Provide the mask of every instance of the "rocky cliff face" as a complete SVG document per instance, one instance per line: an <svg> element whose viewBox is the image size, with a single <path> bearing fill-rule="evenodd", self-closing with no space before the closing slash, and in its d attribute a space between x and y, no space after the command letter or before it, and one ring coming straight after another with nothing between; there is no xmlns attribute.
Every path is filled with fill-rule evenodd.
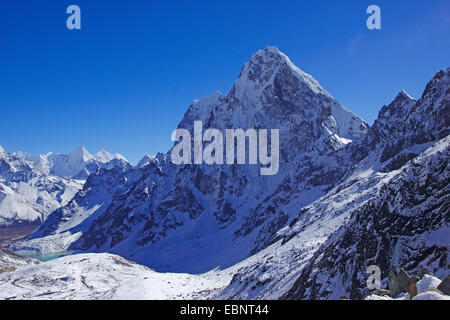
<svg viewBox="0 0 450 320"><path fill-rule="evenodd" d="M366 293L367 267L371 265L378 265L382 271L382 278L386 286L389 272L393 268L401 266L413 274L418 274L422 268L427 268L437 276L444 277L449 267L448 258L448 241L450 233L449 222L449 173L448 169L449 145L450 140L445 138L398 170L393 176L380 183L380 189L352 212L347 223L319 248L312 259L307 264L294 285L284 297L292 299L315 299L338 298L343 294L353 299L360 298Z"/></svg>
<svg viewBox="0 0 450 320"><path fill-rule="evenodd" d="M404 131L403 127L415 122L413 118L424 113L420 109L427 108L432 114L448 107L448 83L450 69L437 74L428 85L421 99L414 101L402 92L389 106L383 108L378 119L363 139L342 151L348 159L354 159L354 166L341 182L317 200L299 209L297 215L290 220L286 226L277 232L272 244L227 270L234 276L232 280L217 298L232 299L338 299L342 296L360 300L366 292L367 268L370 264L379 266L382 272L382 286L387 288L389 270L401 266L413 274L419 274L424 267L440 278L444 278L448 271L449 221L449 136L442 138L432 132L443 132L448 125L448 120L430 124L430 132L419 131L429 137L427 141L402 138L401 132L406 132L408 137L419 136L414 130ZM387 145L395 142L391 136L397 136L404 146L393 158L380 160ZM396 113L397 109L404 110L403 118L385 115ZM366 154L361 161L356 158L362 149ZM409 159L397 156L408 153ZM425 92L435 92L433 97Z"/></svg>
<svg viewBox="0 0 450 320"><path fill-rule="evenodd" d="M368 265L378 265L382 271L382 277L386 283L389 271L393 268L401 266L411 273L419 273L421 268L427 268L439 277L445 277L449 268L448 257L448 249L450 232L449 223L449 190L450 175L448 163L450 141L448 136L450 97L450 69L438 72L428 84L421 98L416 102L402 92L388 107L383 107L377 120L372 128L372 134L378 146L371 151L373 166L378 168L378 172L374 172L373 176L380 175L385 177L376 193L365 201L352 212L348 222L326 243L318 249L314 257L308 263L294 285L284 297L289 298L304 298L308 299L337 298L339 294L345 294L353 298L361 298L365 291L366 272Z"/></svg>

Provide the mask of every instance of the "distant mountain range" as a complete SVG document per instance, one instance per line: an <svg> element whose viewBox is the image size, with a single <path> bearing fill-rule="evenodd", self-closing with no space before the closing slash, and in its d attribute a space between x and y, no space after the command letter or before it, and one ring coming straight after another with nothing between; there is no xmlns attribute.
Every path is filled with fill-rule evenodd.
<svg viewBox="0 0 450 320"><path fill-rule="evenodd" d="M366 267L374 264L380 266L384 285L391 269L400 265L413 274L426 267L441 279L448 273L449 219L450 68L438 72L427 85L421 97L416 101L402 89L390 104L382 107L372 127L342 106L311 76L303 72L274 46L257 52L244 66L228 95L217 92L191 104L178 127L193 131L193 121L202 121L205 128L276 128L280 130L280 170L275 176L260 176L258 165L174 165L170 159L170 153L144 157L138 166L132 166L121 156L112 156L104 152L91 156L81 149L66 157L71 161L55 160L53 155L44 156L41 161L3 152L0 159L0 173L8 192L0 191L12 198L20 189L7 186L15 183L13 177L23 177L28 187L34 173L41 179L58 181L47 187L43 205L55 209L42 224L27 240L10 245L10 249L46 252L69 250L92 253L105 252L117 254L152 268L156 271L198 274L212 270L219 283L202 289L209 290L208 298L245 299L337 299L343 295L359 299L365 294ZM83 185L74 179L88 177ZM42 171L37 163L48 163ZM0 198L0 210L7 198ZM202 280L211 283L209 273Z"/></svg>
<svg viewBox="0 0 450 320"><path fill-rule="evenodd" d="M56 154L52 153L36 156L23 152L8 153L0 146L0 226L14 226L25 224L42 223L51 212L67 203L82 187L87 177L101 168L126 167L131 166L124 157L118 154L113 155L102 149L93 156L83 147L78 148L70 154Z"/></svg>

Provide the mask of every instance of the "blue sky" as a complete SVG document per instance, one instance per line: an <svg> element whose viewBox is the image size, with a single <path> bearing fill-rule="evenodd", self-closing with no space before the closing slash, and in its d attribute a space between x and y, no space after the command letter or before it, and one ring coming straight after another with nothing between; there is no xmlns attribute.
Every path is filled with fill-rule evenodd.
<svg viewBox="0 0 450 320"><path fill-rule="evenodd" d="M9 152L21 150L40 155L49 151L66 153L83 144L92 153L102 147L111 152L119 152L135 163L146 153L166 152L171 145L170 136L192 100L218 90L227 93L236 79L243 65L255 51L273 44L287 54L298 67L311 74L341 103L371 124L382 105L388 104L402 87L416 99L420 96L427 82L437 71L450 66L450 0L391 0L387 1L341 0L214 1L94 0L49 1L0 0L0 144ZM81 7L82 30L66 29L66 9L71 3ZM381 7L382 30L366 29L366 9L372 3Z"/></svg>

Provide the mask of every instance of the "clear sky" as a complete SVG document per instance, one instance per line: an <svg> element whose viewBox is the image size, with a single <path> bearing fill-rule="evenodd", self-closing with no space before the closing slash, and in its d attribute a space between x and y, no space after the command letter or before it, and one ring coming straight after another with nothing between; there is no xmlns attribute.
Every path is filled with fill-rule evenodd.
<svg viewBox="0 0 450 320"><path fill-rule="evenodd" d="M180 1L132 0L39 0L0 0L0 144L9 152L21 150L36 154L55 152L68 153L82 144L92 153L102 147L111 152L119 152L135 163L146 153L166 152L171 145L170 135L193 100L218 90L227 93L236 79L243 65L257 50L273 44L289 56L298 67L311 74L342 104L371 124L382 105L388 104L402 87L413 97L419 98L428 80L439 70L450 66L450 0L344 0L275 0ZM66 25L66 9L71 3L81 7L81 30L67 30ZM366 8L372 4L380 5L382 30L366 29Z"/></svg>

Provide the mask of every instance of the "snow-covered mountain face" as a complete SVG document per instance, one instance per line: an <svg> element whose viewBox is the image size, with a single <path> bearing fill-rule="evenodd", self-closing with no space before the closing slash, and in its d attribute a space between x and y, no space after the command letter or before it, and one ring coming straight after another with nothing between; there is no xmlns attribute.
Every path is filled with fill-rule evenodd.
<svg viewBox="0 0 450 320"><path fill-rule="evenodd" d="M343 294L353 299L361 298L366 291L367 267L376 264L382 272L383 286L387 287L388 274L393 268L402 267L412 274L419 274L422 268L426 268L439 277L445 277L448 272L448 249L450 236L449 219L449 185L450 177L448 165L450 139L447 137L436 143L401 168L387 173L379 174L380 179L372 191L376 193L364 198L356 197L358 205L344 213L346 222L335 232L315 251L314 255L307 263L293 286L283 297L290 299L337 299Z"/></svg>
<svg viewBox="0 0 450 320"><path fill-rule="evenodd" d="M102 149L92 156L84 147L79 147L70 154L59 154L49 153L43 156L35 157L22 153L17 153L14 155L21 156L28 160L34 161L50 174L53 175L63 177L68 177L85 180L91 173L95 173L100 168L105 168L110 169L115 166L126 167L130 165L124 157L119 154L111 154Z"/></svg>
<svg viewBox="0 0 450 320"><path fill-rule="evenodd" d="M151 163L153 163L156 158L156 157L150 154L146 154L138 163L137 166L138 168L142 168Z"/></svg>
<svg viewBox="0 0 450 320"><path fill-rule="evenodd" d="M275 234L299 209L321 196L347 173L351 165L339 157L338 151L352 141L360 140L367 133L368 127L359 117L344 108L311 77L293 65L290 59L273 46L257 52L244 67L229 94L215 93L192 103L178 127L192 131L194 121L203 121L203 128L230 129L280 129L280 170L275 176L260 176L258 165L173 165L170 160L170 154L144 158L144 164L122 175L104 172L91 177L91 182L108 194L107 201L96 195L99 189L85 189L65 208L54 213L55 217L63 211L69 216L77 216L81 212L89 212L96 217L71 248L93 251L108 251L118 253L161 270L200 272L219 266L226 267L271 244ZM66 219L55 219L51 216L52 228L43 227L35 234L41 236L70 230L61 226ZM108 180L120 192L109 194L103 180ZM91 209L101 205L106 210L100 213Z"/></svg>
<svg viewBox="0 0 450 320"><path fill-rule="evenodd" d="M90 155L84 147L76 149L73 153L67 155L49 153L45 155L35 156L22 152L8 153L0 147L0 226L7 226L34 223L42 223L51 212L68 203L83 185L88 175L95 172L100 168L126 167L130 166L124 157L117 155L112 155L103 150L95 155Z"/></svg>
<svg viewBox="0 0 450 320"><path fill-rule="evenodd" d="M357 163L366 157L370 152L384 147L385 145L391 138L398 128L403 125L406 117L411 111L416 102L416 100L411 97L403 90L401 90L392 102L387 106L383 106L379 112L377 118L366 136L358 143L349 144L347 149L351 149L351 151L345 150L345 154L350 154L353 162Z"/></svg>
<svg viewBox="0 0 450 320"><path fill-rule="evenodd" d="M367 278L366 270L369 265L378 265L382 271L382 277L387 281L388 272L393 268L401 266L411 273L419 273L422 268L427 268L437 276L446 277L449 268L448 251L450 243L449 207L450 179L449 163L450 149L450 67L445 72L440 70L428 84L422 96L417 102L413 100L403 92L387 107L383 107L371 131L370 135L380 138L379 148L374 148L366 159L359 163L353 175L361 174L366 167L374 171L370 176L370 185L377 181L377 191L365 200L352 199L358 203L356 210L346 210L348 221L317 250L313 258L309 260L295 284L284 297L289 298L338 298L340 294L346 294L353 298L360 298L364 292L364 284ZM365 189L369 191L369 184Z"/></svg>
<svg viewBox="0 0 450 320"><path fill-rule="evenodd" d="M450 145L449 129L450 87L450 67L445 72L441 71L429 82L421 98L417 102L401 92L389 106L383 108L367 136L360 142L348 148L354 158L359 158L364 151L366 155L363 160L358 162L346 178L324 196L300 210L295 218L277 234L277 242L235 267L234 279L220 297L247 298L322 299L338 299L344 295L353 299L362 297L366 290L367 270L368 265L377 265L382 270L382 284L386 287L388 273L394 267L402 267L412 274L419 274L424 267L439 277L445 277L449 271L448 252L450 235L449 216L449 191L450 173L448 164ZM401 145L397 150L389 148ZM426 122L427 126L419 125Z"/></svg>
<svg viewBox="0 0 450 320"><path fill-rule="evenodd" d="M242 70L238 79L228 94L215 93L192 103L178 127L193 130L193 121L201 120L204 128L253 128L280 129L280 170L275 176L261 176L256 165L173 165L169 153L145 157L138 167L101 170L89 177L82 190L65 206L52 214L30 240L15 244L12 249L31 249L53 251L72 249L90 252L108 252L117 253L160 271L197 273L214 269L215 283L201 290L209 292L208 298L237 299L337 299L343 295L360 299L364 293L367 265L379 265L384 285L391 267L401 266L413 274L425 267L442 279L448 271L449 223L449 182L450 68L439 72L427 85L421 98L415 101L402 90L389 105L382 108L373 126L369 128L362 120L341 106L311 77L294 66L286 56L272 46L256 53ZM123 286L110 291L104 297L125 297L130 290L136 294L145 291L147 275L142 275ZM211 273L198 276L198 282L211 283Z"/></svg>

